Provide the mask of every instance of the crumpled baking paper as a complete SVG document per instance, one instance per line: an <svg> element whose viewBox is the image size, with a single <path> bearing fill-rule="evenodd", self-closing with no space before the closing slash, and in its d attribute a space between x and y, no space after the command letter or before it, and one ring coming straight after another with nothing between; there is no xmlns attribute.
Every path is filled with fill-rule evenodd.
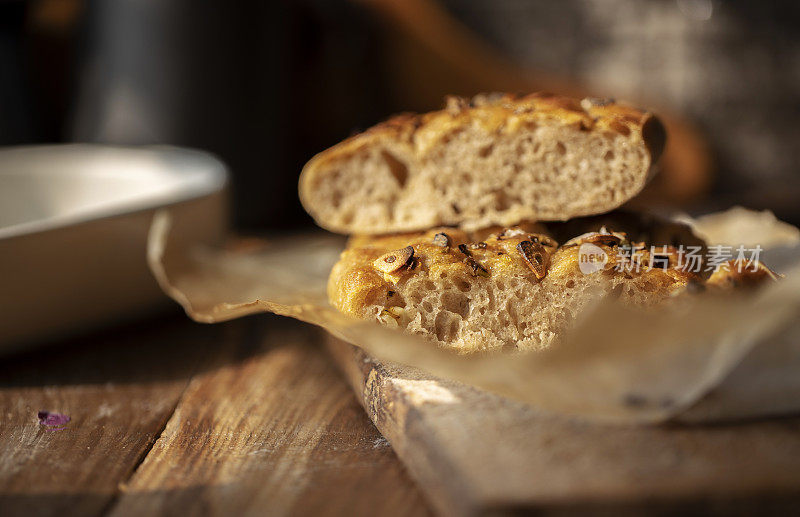
<svg viewBox="0 0 800 517"><path fill-rule="evenodd" d="M148 245L148 263L162 289L185 308L187 314L198 322L219 322L261 312L272 312L321 326L335 336L362 348L376 359L413 366L431 373L521 400L543 410L607 422L632 423L657 423L669 420L708 422L788 413L800 411L800 266L797 229L760 213L739 209L691 221L712 245L738 226L756 228L748 238L771 243L762 258L786 277L747 295L717 296L707 293L689 296L679 311L641 311L610 303L598 303L579 318L564 344L542 352L460 355L440 349L421 338L341 314L328 303L326 289L328 274L345 244L344 238L322 233L260 241L239 242L236 249L188 249L180 244L180 236L171 234L171 216L164 210L154 217ZM769 262L774 255L780 265Z"/></svg>

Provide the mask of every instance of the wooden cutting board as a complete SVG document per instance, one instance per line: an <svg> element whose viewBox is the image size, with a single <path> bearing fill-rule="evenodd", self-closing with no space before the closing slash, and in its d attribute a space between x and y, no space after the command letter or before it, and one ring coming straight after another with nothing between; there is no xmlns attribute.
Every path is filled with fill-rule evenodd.
<svg viewBox="0 0 800 517"><path fill-rule="evenodd" d="M598 425L542 413L529 406L463 384L437 379L417 369L377 362L354 346L329 336L328 347L352 385L373 422L386 437L436 509L444 515L491 514L533 510L546 511L634 513L676 509L728 514L735 513L800 510L800 417L704 426L673 425L642 427Z"/></svg>

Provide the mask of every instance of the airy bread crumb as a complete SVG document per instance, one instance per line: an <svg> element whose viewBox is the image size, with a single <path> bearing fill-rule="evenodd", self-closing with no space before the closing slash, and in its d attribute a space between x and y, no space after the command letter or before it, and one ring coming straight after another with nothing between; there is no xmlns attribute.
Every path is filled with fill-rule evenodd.
<svg viewBox="0 0 800 517"><path fill-rule="evenodd" d="M315 156L305 167L300 180L300 201L321 227L340 233L375 234L426 229L437 225L458 225L467 230L494 225L511 225L523 220L566 220L578 216L604 213L623 204L644 187L651 167L663 148L665 134L661 123L652 114L610 101L578 100L544 94L536 94L518 98L509 95L479 96L470 101L450 97L447 109L422 115L400 115Z"/></svg>
<svg viewBox="0 0 800 517"><path fill-rule="evenodd" d="M649 243L662 244L664 238L674 241L679 234L673 231L649 242L639 257L640 268L617 268L617 256L629 243L625 235L605 229L600 233L590 233L560 248L550 235L557 233L541 225L524 224L513 228L488 230L472 234L453 228L436 228L426 232L378 237L354 237L331 272L328 288L330 301L341 311L364 319L376 319L384 324L423 336L440 345L464 353L500 350L539 350L557 343L581 312L600 299L613 299L639 307L652 307L703 290L756 284L774 276L763 266L756 274L736 273L732 267L724 267L707 279L681 266L678 248L666 246L668 264L650 263ZM579 261L582 243L590 243L602 249L609 259L600 270L588 274L581 270ZM373 262L384 254L411 246L413 253L404 267L388 273L376 268ZM547 270L540 276L524 249L534 246ZM442 245L441 233L446 235L450 245ZM681 243L698 241L690 234Z"/></svg>

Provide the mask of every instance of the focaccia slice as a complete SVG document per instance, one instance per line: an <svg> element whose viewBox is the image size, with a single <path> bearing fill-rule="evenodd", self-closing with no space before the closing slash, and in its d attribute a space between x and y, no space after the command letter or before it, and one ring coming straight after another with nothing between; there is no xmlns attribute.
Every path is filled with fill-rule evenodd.
<svg viewBox="0 0 800 517"><path fill-rule="evenodd" d="M682 242L696 242L696 237L681 238L679 232L660 237L675 241L651 249L648 243L631 243L625 233L602 227L574 237L560 245L551 236L553 232L542 224L524 224L516 227L471 233L444 226L424 232L378 237L354 236L331 272L328 288L330 302L340 310L360 318L375 319L387 325L424 336L439 345L465 353L496 350L530 350L547 348L559 340L588 305L600 299L632 304L638 307L651 307L705 290L755 285L775 275L761 264L755 272L741 271L733 263L721 268L708 278L683 256ZM589 255L606 258L588 266L585 259Z"/></svg>
<svg viewBox="0 0 800 517"><path fill-rule="evenodd" d="M547 94L534 94L522 97L505 94L479 95L471 100L449 97L446 109L421 115L407 114L394 117L315 156L303 169L299 184L300 200L321 227L345 234L376 234L420 230L441 225L456 225L468 230L493 225L513 225L525 220L559 221L581 216L608 212L629 200L643 188L665 143L665 131L657 117L648 112L609 100L588 99L580 100Z"/></svg>

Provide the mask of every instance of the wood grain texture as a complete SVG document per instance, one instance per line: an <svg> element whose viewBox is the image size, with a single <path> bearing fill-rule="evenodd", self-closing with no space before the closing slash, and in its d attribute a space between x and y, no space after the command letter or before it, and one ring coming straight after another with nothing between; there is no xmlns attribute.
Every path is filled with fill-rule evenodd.
<svg viewBox="0 0 800 517"><path fill-rule="evenodd" d="M153 321L143 331L131 326L88 338L75 339L54 349L14 358L5 358L0 365L0 500L3 515L99 515L118 492L118 483L128 477L164 427L197 364L199 354L187 354L187 345L201 351L216 332L199 334L199 326L185 321ZM72 419L63 430L48 430L38 424L37 413L40 409L68 414Z"/></svg>
<svg viewBox="0 0 800 517"><path fill-rule="evenodd" d="M317 342L323 338L319 331L303 324L271 316L261 316L241 321L235 347L224 347L189 385L167 426L111 510L113 516L190 514L227 515L346 514L421 515L429 511L388 444L368 421L350 390Z"/></svg>
<svg viewBox="0 0 800 517"><path fill-rule="evenodd" d="M376 362L359 349L330 337L327 345L353 385L371 419L390 442L437 510L444 515L464 515L529 510L555 512L628 512L682 510L737 514L752 511L781 513L800 510L800 418L787 418L727 425L638 427L602 426L537 412L531 407L462 384L440 380L412 368Z"/></svg>
<svg viewBox="0 0 800 517"><path fill-rule="evenodd" d="M77 339L34 353L0 360L0 516L73 515L271 514L347 515L377 511L387 515L428 515L428 507L389 445L371 423L321 345L321 333L296 321L265 315L213 326L193 324L182 316L152 320ZM62 431L45 430L36 420L39 409L69 414L71 420Z"/></svg>

